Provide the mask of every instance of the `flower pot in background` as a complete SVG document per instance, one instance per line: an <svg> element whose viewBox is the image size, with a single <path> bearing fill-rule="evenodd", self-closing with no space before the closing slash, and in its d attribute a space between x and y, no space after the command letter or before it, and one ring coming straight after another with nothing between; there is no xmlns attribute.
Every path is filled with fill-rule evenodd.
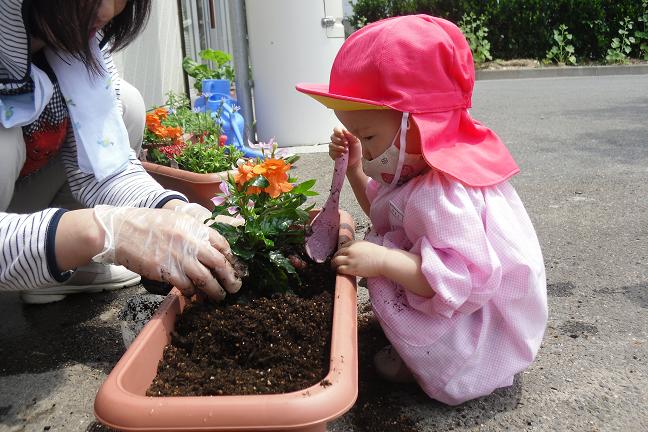
<svg viewBox="0 0 648 432"><path fill-rule="evenodd" d="M144 161L142 161L142 165L147 172L159 183L164 187L184 194L192 202L197 203L211 210L214 206L211 200L219 191L219 184L228 176L228 171L206 174L197 173Z"/></svg>
<svg viewBox="0 0 648 432"><path fill-rule="evenodd" d="M357 322L355 278L337 275L334 295L330 365L328 374L321 382L308 388L290 393L240 396L174 397L148 397L144 395L156 375L158 364L163 354L164 347L170 342L176 319L188 302L176 288L169 294L154 316L144 328L107 378L96 396L94 408L97 419L109 427L129 431L197 431L283 431L308 432L325 431L327 422L340 416L350 409L356 400L358 387L357 376ZM348 213L341 211L339 241L346 241L353 238L354 232L353 221Z"/></svg>

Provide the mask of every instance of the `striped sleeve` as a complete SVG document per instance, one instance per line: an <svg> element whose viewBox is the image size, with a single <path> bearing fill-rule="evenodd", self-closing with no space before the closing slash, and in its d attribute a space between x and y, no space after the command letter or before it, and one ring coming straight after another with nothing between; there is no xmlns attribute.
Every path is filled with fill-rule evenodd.
<svg viewBox="0 0 648 432"><path fill-rule="evenodd" d="M55 235L58 223L65 210L61 209L48 209L37 213L29 214L12 214L0 212L0 291L15 291L42 287L66 280L70 272L61 273L56 263L54 243Z"/></svg>
<svg viewBox="0 0 648 432"><path fill-rule="evenodd" d="M23 0L0 0L0 9L2 12L0 15L0 92L16 90L28 83L30 70L29 46L29 42L24 23L24 11Z"/></svg>
<svg viewBox="0 0 648 432"><path fill-rule="evenodd" d="M110 176L100 182L91 174L84 173L78 168L76 147L73 130L69 129L66 142L61 152L61 156L66 172L70 188L75 198L87 207L93 207L99 204L122 206L159 208L172 199L180 199L184 201L188 201L186 197L178 192L167 190L157 183L144 169L132 150L127 168L120 172Z"/></svg>

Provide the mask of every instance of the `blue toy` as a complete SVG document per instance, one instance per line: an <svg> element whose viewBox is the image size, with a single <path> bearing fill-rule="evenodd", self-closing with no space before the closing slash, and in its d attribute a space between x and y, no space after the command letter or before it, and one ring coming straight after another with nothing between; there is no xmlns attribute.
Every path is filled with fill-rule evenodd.
<svg viewBox="0 0 648 432"><path fill-rule="evenodd" d="M195 100L194 109L200 112L209 111L214 119L220 113L220 124L223 134L227 136L226 144L231 145L243 152L245 157L264 159L264 155L260 151L253 149L246 145L244 140L245 122L243 117L239 111L236 101L230 97L230 84L229 80L206 79L202 81L202 95Z"/></svg>

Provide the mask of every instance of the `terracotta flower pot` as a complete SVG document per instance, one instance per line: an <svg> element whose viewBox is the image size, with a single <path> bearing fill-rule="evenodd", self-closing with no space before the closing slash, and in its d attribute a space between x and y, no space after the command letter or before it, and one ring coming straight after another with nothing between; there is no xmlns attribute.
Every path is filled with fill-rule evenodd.
<svg viewBox="0 0 648 432"><path fill-rule="evenodd" d="M357 322L355 278L337 275L335 289L329 374L322 380L326 385L317 384L305 389L289 393L265 395L190 397L148 397L144 394L155 377L164 347L171 341L170 333L174 328L177 315L181 313L187 301L175 288L166 298L154 316L144 328L117 364L101 387L95 399L94 412L100 422L112 428L129 431L295 431L307 432L325 431L327 422L340 416L351 408L356 400L358 388L357 371ZM341 211L340 240L345 241L353 238L354 231L353 222L348 213Z"/></svg>
<svg viewBox="0 0 648 432"><path fill-rule="evenodd" d="M197 173L144 161L142 161L142 165L147 172L159 183L164 187L184 194L192 202L197 203L211 210L214 206L210 199L219 194L219 185L227 176L228 171L206 174Z"/></svg>

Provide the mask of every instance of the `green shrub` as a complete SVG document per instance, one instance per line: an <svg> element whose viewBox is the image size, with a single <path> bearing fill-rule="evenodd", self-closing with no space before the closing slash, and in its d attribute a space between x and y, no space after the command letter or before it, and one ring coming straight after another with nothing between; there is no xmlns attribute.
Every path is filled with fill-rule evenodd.
<svg viewBox="0 0 648 432"><path fill-rule="evenodd" d="M546 53L546 60L549 62L555 62L562 65L569 64L576 65L576 58L574 54L574 47L571 43L573 36L567 31L568 27L563 24L561 24L558 29L553 29L553 34L554 44L550 50Z"/></svg>
<svg viewBox="0 0 648 432"><path fill-rule="evenodd" d="M232 56L224 51L209 49L199 51L200 58L205 62L211 62L213 68L208 64L199 63L188 57L184 58L182 64L183 68L187 74L195 79L194 86L199 93L202 92L202 80L207 79L226 79L232 81L236 80L234 70L231 65Z"/></svg>
<svg viewBox="0 0 648 432"><path fill-rule="evenodd" d="M464 34L469 44L472 51L474 62L479 65L487 60L492 60L492 57L490 53L490 43L486 38L488 34L488 29L484 24L485 18L484 14L477 17L472 11L469 15L464 15L459 23L460 28Z"/></svg>
<svg viewBox="0 0 648 432"><path fill-rule="evenodd" d="M642 7L643 9L641 14L638 18L638 22L642 23L642 30L636 29L635 36L639 45L639 56L644 60L648 60L648 0L642 0Z"/></svg>
<svg viewBox="0 0 648 432"><path fill-rule="evenodd" d="M635 42L635 37L630 36L634 23L627 16L624 20L619 22L621 27L618 31L619 36L612 39L611 45L607 52L606 61L610 63L628 63L628 57L632 49L632 46Z"/></svg>
<svg viewBox="0 0 648 432"><path fill-rule="evenodd" d="M407 14L424 13L448 19L456 23L465 15L473 13L477 16L485 15L484 26L489 29L490 54L495 58L507 59L516 58L530 58L543 59L553 44L553 30L562 24L567 26L573 36L572 42L575 53L579 58L597 60L604 59L611 39L617 36L617 23L627 17L637 22L645 10L642 6L643 0L446 0L357 0L353 7L354 14L350 21L357 26L392 16Z"/></svg>

